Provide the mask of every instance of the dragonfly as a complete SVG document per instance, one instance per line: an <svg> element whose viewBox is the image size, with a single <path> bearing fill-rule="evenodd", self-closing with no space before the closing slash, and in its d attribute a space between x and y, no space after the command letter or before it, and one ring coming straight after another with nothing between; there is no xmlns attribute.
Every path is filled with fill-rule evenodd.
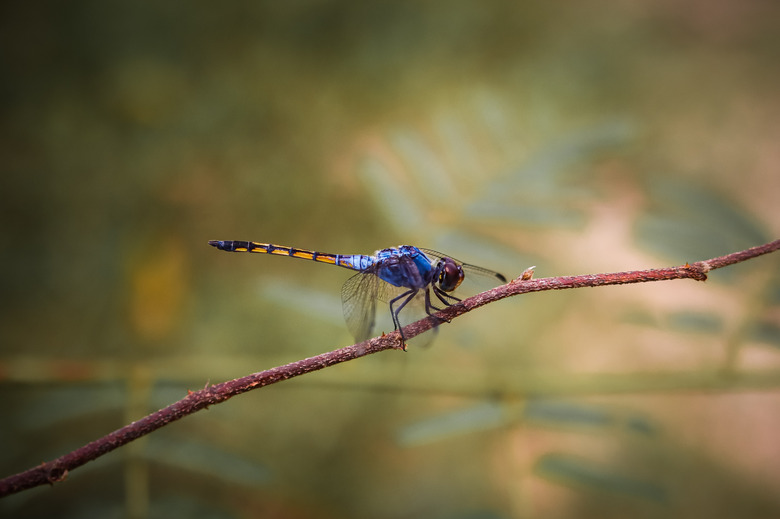
<svg viewBox="0 0 780 519"><path fill-rule="evenodd" d="M490 280L495 285L506 282L506 277L497 272L461 262L451 257L432 250L405 245L379 250L372 255L354 254L332 254L297 248L257 242L210 240L208 244L222 251L267 254L297 258L343 267L358 272L344 283L341 294L344 314L348 329L358 343L371 337L375 326L377 300L389 303L394 330L398 330L405 349L405 340L400 313L407 307L421 307L427 315L435 318L434 313L462 300L453 294L468 275Z"/></svg>

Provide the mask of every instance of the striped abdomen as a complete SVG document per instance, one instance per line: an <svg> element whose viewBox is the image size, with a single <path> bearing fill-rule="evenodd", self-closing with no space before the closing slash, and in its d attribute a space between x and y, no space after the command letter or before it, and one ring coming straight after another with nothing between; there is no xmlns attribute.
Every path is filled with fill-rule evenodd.
<svg viewBox="0 0 780 519"><path fill-rule="evenodd" d="M211 240L208 243L220 250L234 252L247 252L285 256L298 258L341 266L342 267L360 271L368 268L374 262L374 258L370 256L360 255L343 255L324 253L308 250L263 243L242 241L225 241Z"/></svg>

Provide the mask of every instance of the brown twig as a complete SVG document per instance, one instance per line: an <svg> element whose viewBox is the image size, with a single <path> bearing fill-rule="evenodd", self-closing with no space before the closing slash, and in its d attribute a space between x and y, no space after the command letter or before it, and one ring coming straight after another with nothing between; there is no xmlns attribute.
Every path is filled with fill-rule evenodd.
<svg viewBox="0 0 780 519"><path fill-rule="evenodd" d="M400 335L396 332L377 338L233 380L210 386L198 391L191 392L183 399L61 457L0 480L0 497L47 483L51 484L64 480L70 471L140 437L197 411L222 402L236 395L336 364L400 346ZM443 320L448 321L483 305L511 296L532 292L689 278L700 281L706 280L708 271L740 262L780 249L780 239L767 244L708 260L671 268L601 274L532 279L525 275L507 284L477 295L445 309L436 315L413 323L404 328L404 337L412 338L430 329Z"/></svg>

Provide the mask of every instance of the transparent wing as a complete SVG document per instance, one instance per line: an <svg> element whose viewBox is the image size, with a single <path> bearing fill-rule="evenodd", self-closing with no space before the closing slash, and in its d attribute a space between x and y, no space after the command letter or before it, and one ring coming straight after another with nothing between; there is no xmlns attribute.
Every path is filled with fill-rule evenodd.
<svg viewBox="0 0 780 519"><path fill-rule="evenodd" d="M342 301L345 320L349 331L358 343L371 337L375 322L376 310L376 304L380 283L385 283L372 273L368 272L361 272L348 279L342 287Z"/></svg>
<svg viewBox="0 0 780 519"><path fill-rule="evenodd" d="M342 287L342 300L345 319L348 329L356 341L363 341L373 336L377 320L376 309L378 300L388 304L393 298L405 293L408 289L391 285L385 282L370 272L361 272L348 279ZM402 327L419 319L425 317L424 304L424 291L420 291L403 309L398 316ZM388 332L393 330L390 311L386 304L382 304L382 311L387 313L381 317L381 322ZM425 333L421 340L419 336L411 341L416 346L425 346L435 337L436 333Z"/></svg>

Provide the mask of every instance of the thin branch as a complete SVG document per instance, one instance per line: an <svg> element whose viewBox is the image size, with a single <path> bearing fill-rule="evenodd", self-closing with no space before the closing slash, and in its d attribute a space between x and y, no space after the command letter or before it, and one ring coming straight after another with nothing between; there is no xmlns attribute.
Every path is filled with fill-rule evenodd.
<svg viewBox="0 0 780 519"><path fill-rule="evenodd" d="M347 361L382 351L401 347L399 332L394 332L373 339L267 370L191 392L183 399L61 457L0 480L0 497L47 483L51 484L64 480L70 471L140 437L204 408L223 402L236 395ZM433 317L428 317L404 327L404 337L411 338L423 333L442 321L449 321L476 308L501 299L530 292L680 279L706 280L708 271L747 260L780 249L780 239L771 243L719 257L677 267L626 272L534 279L527 279L528 274L494 289L477 295L444 309Z"/></svg>
<svg viewBox="0 0 780 519"><path fill-rule="evenodd" d="M780 249L780 239L766 244L715 258L675 267L634 271L533 279L527 280L522 276L506 284L476 295L463 301L459 304L453 305L436 314L439 318L449 321L458 316L479 307L507 297L533 292L649 282L679 279L692 279L705 282L709 271L745 261ZM411 338L430 329L436 325L436 319L427 318L411 324L404 328L404 337Z"/></svg>

